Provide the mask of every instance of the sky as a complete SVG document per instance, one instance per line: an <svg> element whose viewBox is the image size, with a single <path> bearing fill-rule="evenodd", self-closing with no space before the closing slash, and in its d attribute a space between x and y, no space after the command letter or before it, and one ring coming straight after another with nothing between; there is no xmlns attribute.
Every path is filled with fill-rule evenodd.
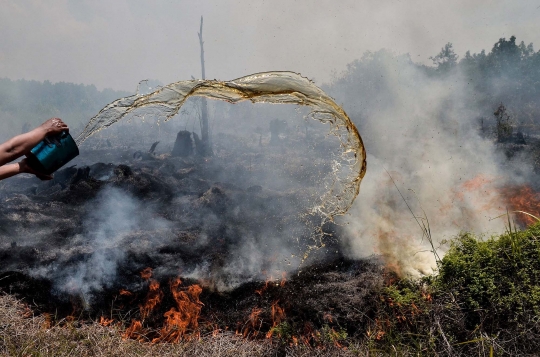
<svg viewBox="0 0 540 357"><path fill-rule="evenodd" d="M269 0L265 1L231 0L193 1L171 0L0 0L0 78L60 81L95 85L99 88L134 91L141 80L154 79L166 84L181 80L201 77L199 40L198 35L201 15L205 18L203 31L207 79L227 80L262 71L285 70L298 72L320 84L326 83L346 69L347 64L360 57L366 52L387 48L398 54L409 53L414 61L429 64L429 57L435 55L450 41L461 58L468 49L472 52L489 51L498 38L516 36L518 41L540 45L540 0L316 0Z"/></svg>

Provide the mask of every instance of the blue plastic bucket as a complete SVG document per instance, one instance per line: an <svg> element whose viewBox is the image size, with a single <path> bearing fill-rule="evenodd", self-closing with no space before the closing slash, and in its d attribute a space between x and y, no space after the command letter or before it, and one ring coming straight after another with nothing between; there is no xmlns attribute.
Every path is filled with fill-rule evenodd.
<svg viewBox="0 0 540 357"><path fill-rule="evenodd" d="M28 163L30 167L39 172L45 174L51 174L80 154L73 137L67 132L63 132L56 136L48 137L39 143L26 155L28 159Z"/></svg>

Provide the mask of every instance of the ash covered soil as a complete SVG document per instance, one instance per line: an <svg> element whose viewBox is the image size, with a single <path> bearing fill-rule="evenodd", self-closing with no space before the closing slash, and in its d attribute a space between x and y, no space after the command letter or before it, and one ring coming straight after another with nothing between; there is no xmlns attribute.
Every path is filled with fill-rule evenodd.
<svg viewBox="0 0 540 357"><path fill-rule="evenodd" d="M141 151L107 148L86 150L76 164L59 170L52 181L44 182L26 176L2 181L0 194L0 289L26 301L36 312L52 314L57 319L74 316L95 320L103 316L128 323L132 319L141 319L139 306L147 301L150 281L158 281L161 287L162 299L144 322L146 328L160 328L164 314L175 303L169 286L173 278L180 277L184 288L197 284L202 286L200 328L236 331L251 336L262 336L280 322L286 321L296 331L308 332L327 325L347 331L349 336L360 336L374 314L374 301L383 282L383 266L376 258L354 261L344 258L338 239L329 240L325 247L311 252L306 262L299 263L311 242L305 220L317 222L318 217L299 214L312 202L313 194L309 189L310 183L330 168L327 160L321 159L320 165L313 165L313 160L299 161L287 171L300 185L280 185L260 167L278 163L287 164L282 158L288 154L281 148L235 156L218 152L210 158L156 155ZM340 228L327 223L322 229L327 233L339 238ZM144 268L152 268L152 280L140 278ZM307 239L287 239L294 236Z"/></svg>

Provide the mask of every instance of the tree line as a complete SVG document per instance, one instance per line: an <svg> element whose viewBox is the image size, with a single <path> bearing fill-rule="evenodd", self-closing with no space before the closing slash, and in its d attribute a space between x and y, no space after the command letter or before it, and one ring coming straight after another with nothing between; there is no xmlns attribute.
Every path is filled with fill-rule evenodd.
<svg viewBox="0 0 540 357"><path fill-rule="evenodd" d="M483 50L478 53L467 51L462 59L456 54L452 43L445 44L439 53L431 57L432 66L413 61L409 54L398 55L384 49L374 52L366 52L361 58L349 63L345 71L336 76L331 83L322 87L344 105L347 112L356 119L358 125L363 126L362 119L393 106L399 99L398 90L408 89L417 93L422 93L422 87L428 87L440 92L441 108L437 115L440 120L454 120L457 114L449 109L460 106L469 112L462 111L471 125L476 127L483 123L496 124L498 108L503 105L511 119L511 123L520 130L539 132L540 124L540 51L535 51L532 43L526 45L523 41L517 44L516 37L512 35L509 39L501 38L494 44L489 52Z"/></svg>
<svg viewBox="0 0 540 357"><path fill-rule="evenodd" d="M512 111L517 122L522 125L540 125L540 51L535 52L532 43L526 45L522 40L518 45L514 35L508 40L502 37L495 43L488 54L484 49L479 53L472 54L469 50L460 61L454 51L452 43L447 43L436 56L431 57L435 66L427 69L440 77L446 77L461 73L471 85L471 90L475 95L474 100L481 105L491 107L503 104Z"/></svg>

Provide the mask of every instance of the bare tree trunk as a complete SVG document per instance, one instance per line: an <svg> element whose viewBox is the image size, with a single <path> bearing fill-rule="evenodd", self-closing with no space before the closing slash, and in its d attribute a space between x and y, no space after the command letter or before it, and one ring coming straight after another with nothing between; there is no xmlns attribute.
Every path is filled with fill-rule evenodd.
<svg viewBox="0 0 540 357"><path fill-rule="evenodd" d="M208 115L207 102L206 98L202 97L201 100L201 122L202 152L203 156L208 156L213 154L211 147L209 134ZM202 35L203 27L203 17L201 16L200 32L198 34L200 44L201 54L201 58L202 78L204 81L205 77L204 51L203 44L204 44Z"/></svg>

